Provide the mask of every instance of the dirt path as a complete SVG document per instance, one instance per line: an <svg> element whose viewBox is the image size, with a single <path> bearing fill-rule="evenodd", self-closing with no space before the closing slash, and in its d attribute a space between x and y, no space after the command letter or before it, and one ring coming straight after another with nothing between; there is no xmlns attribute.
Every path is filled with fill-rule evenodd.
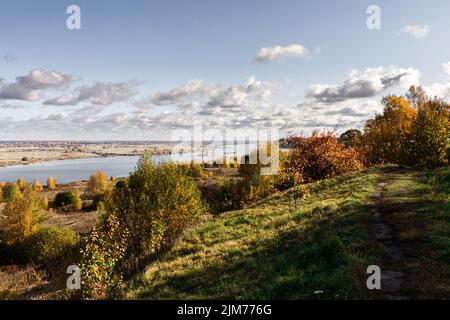
<svg viewBox="0 0 450 320"><path fill-rule="evenodd" d="M394 300L403 300L411 298L403 290L403 286L406 279L406 275L403 269L405 259L404 252L404 246L397 238L394 228L387 222L386 215L393 211L385 200L385 194L387 185L395 178L395 174L396 168L383 174L379 182L375 193L372 199L375 205L371 211L371 219L376 240L380 246L381 252L380 260L381 276L381 291L385 299Z"/></svg>

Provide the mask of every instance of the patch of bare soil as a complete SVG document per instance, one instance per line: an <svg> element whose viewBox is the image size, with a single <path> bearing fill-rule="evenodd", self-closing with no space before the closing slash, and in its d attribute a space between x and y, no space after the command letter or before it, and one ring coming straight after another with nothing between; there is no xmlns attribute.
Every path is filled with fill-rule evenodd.
<svg viewBox="0 0 450 320"><path fill-rule="evenodd" d="M399 239L393 226L389 224L386 215L390 213L395 212L396 208L391 208L391 204L385 201L385 196L386 187L393 178L392 172L387 172L379 182L375 194L372 198L375 204L371 211L371 219L376 240L379 245L381 253L381 290L385 299L394 300L404 300L412 298L404 291L404 284L408 275L403 271L405 263L405 245Z"/></svg>

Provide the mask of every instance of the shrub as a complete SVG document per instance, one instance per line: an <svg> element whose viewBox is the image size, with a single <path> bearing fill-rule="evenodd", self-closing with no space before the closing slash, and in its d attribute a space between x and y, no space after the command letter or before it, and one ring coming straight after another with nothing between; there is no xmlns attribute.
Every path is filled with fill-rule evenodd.
<svg viewBox="0 0 450 320"><path fill-rule="evenodd" d="M78 211L82 209L83 205L83 202L78 191L75 191L73 195L73 209L74 211Z"/></svg>
<svg viewBox="0 0 450 320"><path fill-rule="evenodd" d="M3 198L4 191L5 186L6 188L6 182L0 182L0 203L4 201L4 196Z"/></svg>
<svg viewBox="0 0 450 320"><path fill-rule="evenodd" d="M97 222L93 227L91 234L81 252L82 256L81 270L82 288L82 294L83 298L92 299L104 299L115 295L120 288L123 278L122 273L117 268L118 263L124 258L129 231L127 229L114 214L109 214L99 218Z"/></svg>
<svg viewBox="0 0 450 320"><path fill-rule="evenodd" d="M28 186L26 186L23 193L15 193L14 197L8 201L3 211L4 219L4 230L3 235L6 245L15 245L24 241L36 231L39 223L42 219L41 206L41 202L37 193Z"/></svg>
<svg viewBox="0 0 450 320"><path fill-rule="evenodd" d="M93 297L104 297L119 285L122 273L127 276L133 273L142 263L145 259L172 243L180 234L182 230L196 219L204 210L199 190L193 179L185 175L182 169L177 165L168 163L153 166L150 155L146 154L139 161L137 167L127 180L120 181L114 190L106 194L105 203L107 212L95 227L87 242L86 248L83 252L83 263L84 277L87 277L85 295Z"/></svg>
<svg viewBox="0 0 450 320"><path fill-rule="evenodd" d="M92 196L105 193L106 192L108 188L108 184L107 177L104 171L100 171L96 172L91 175L87 185L87 192Z"/></svg>
<svg viewBox="0 0 450 320"><path fill-rule="evenodd" d="M212 213L217 214L227 211L236 210L242 208L245 201L244 186L243 182L240 180L221 180L214 184L206 184L201 187L202 195L209 207Z"/></svg>
<svg viewBox="0 0 450 320"><path fill-rule="evenodd" d="M41 266L50 281L49 283L53 289L59 290L65 288L67 279L66 268L70 265L78 264L80 260L80 238L76 232L68 228L54 226L44 227L40 226L19 248L16 248L17 254L20 254L22 261L27 263L32 262Z"/></svg>
<svg viewBox="0 0 450 320"><path fill-rule="evenodd" d="M20 178L19 178L17 182L17 184L20 190L23 191L24 191L27 185L26 181L24 180L26 179Z"/></svg>
<svg viewBox="0 0 450 320"><path fill-rule="evenodd" d="M57 260L72 248L78 244L79 238L76 232L68 228L53 226L41 227L37 229L35 233L31 236L27 242L29 250L29 254L30 260L36 263L44 264L51 263Z"/></svg>
<svg viewBox="0 0 450 320"><path fill-rule="evenodd" d="M20 194L20 190L17 184L15 183L6 183L6 185L2 188L3 192L3 201L7 202L12 200L13 199L19 194Z"/></svg>
<svg viewBox="0 0 450 320"><path fill-rule="evenodd" d="M186 175L195 178L201 178L205 176L201 164L195 164L194 161L191 161L190 165L182 164L180 167Z"/></svg>
<svg viewBox="0 0 450 320"><path fill-rule="evenodd" d="M56 189L56 181L53 177L49 177L47 180L47 188L52 191Z"/></svg>
<svg viewBox="0 0 450 320"><path fill-rule="evenodd" d="M35 179L33 183L33 189L36 191L41 192L43 190L43 186L42 185L39 181L40 180Z"/></svg>
<svg viewBox="0 0 450 320"><path fill-rule="evenodd" d="M284 164L284 173L291 177L295 173L300 174L306 183L332 177L348 172L361 170L364 166L362 155L356 150L351 148L347 148L342 144L339 143L333 132L322 132L314 131L310 137L295 136L291 136L287 138L288 143L294 147L288 159Z"/></svg>
<svg viewBox="0 0 450 320"><path fill-rule="evenodd" d="M70 191L66 191L62 192L56 193L55 200L53 200L53 204L54 208L59 209L70 206L72 207L75 206L75 199L76 201L74 194Z"/></svg>
<svg viewBox="0 0 450 320"><path fill-rule="evenodd" d="M42 206L44 210L48 210L49 208L49 201L47 196L45 196L42 201Z"/></svg>

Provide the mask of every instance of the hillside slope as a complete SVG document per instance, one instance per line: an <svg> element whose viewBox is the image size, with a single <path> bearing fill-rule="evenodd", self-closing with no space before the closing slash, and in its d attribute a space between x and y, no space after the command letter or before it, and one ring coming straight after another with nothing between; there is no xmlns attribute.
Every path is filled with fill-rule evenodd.
<svg viewBox="0 0 450 320"><path fill-rule="evenodd" d="M447 168L425 174L392 167L369 169L365 171L323 181L312 186L311 196L300 201L295 209L292 200L292 190L274 195L250 208L226 213L203 223L190 230L162 257L149 265L145 273L130 282L124 297L132 299L358 299L389 297L393 292L377 292L368 290L366 286L366 267L375 264L401 268L405 272L396 289L409 298L420 297L448 297L450 292L448 268L450 244L448 196L449 172ZM386 246L377 236L377 220L373 218L374 209L380 208L380 202L388 204L382 211L384 224L388 225L396 242L405 252L399 261L389 261L385 254ZM383 197L376 196L380 186L383 181ZM427 259L422 254L422 249L428 252ZM406 202L410 205L397 205Z"/></svg>

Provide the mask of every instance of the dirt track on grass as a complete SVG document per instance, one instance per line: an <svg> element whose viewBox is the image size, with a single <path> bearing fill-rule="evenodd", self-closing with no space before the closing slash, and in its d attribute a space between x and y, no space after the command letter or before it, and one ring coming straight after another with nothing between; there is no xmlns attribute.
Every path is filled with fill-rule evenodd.
<svg viewBox="0 0 450 320"><path fill-rule="evenodd" d="M396 178L396 174L400 173L401 169L395 168L387 168L379 180L375 194L372 198L374 205L371 211L371 220L376 240L380 249L380 261L379 266L381 270L381 292L384 299L393 300L406 300L411 298L404 290L404 284L407 280L407 276L403 270L405 263L405 244L400 241L397 236L394 227L388 223L387 214L391 214L396 208L390 208L391 204L385 200L386 186Z"/></svg>

